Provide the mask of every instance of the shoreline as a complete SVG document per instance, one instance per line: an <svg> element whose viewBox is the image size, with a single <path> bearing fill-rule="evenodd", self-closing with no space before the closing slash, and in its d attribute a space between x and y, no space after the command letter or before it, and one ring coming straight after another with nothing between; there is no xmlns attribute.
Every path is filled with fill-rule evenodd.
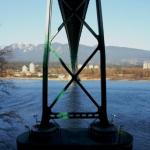
<svg viewBox="0 0 150 150"><path fill-rule="evenodd" d="M8 79L12 80L14 79L15 80L42 80L42 78L32 77L29 78L25 77L0 77L0 81L1 79L4 80L2 79L7 80L7 79L10 80ZM52 78L48 78L48 81L70 81L70 79L64 79ZM81 79L82 81L95 80L101 80L99 79L89 79L83 78L85 79Z"/></svg>
<svg viewBox="0 0 150 150"><path fill-rule="evenodd" d="M0 77L0 80L42 80L42 78L32 77ZM116 79L106 78L106 80L115 81L150 81L150 79L119 79L121 78ZM48 78L48 81L70 81L70 79L64 79L52 78ZM92 79L82 78L81 81L97 81L102 79L92 78L94 79Z"/></svg>

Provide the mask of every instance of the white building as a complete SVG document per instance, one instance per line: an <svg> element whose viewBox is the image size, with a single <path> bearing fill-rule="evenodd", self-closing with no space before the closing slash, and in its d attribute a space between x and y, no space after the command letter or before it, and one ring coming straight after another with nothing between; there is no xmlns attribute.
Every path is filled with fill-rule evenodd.
<svg viewBox="0 0 150 150"><path fill-rule="evenodd" d="M94 69L99 69L99 65L94 65Z"/></svg>
<svg viewBox="0 0 150 150"><path fill-rule="evenodd" d="M27 76L32 76L32 73L31 72L27 72L26 75Z"/></svg>
<svg viewBox="0 0 150 150"><path fill-rule="evenodd" d="M85 66L84 69L87 69L87 66Z"/></svg>
<svg viewBox="0 0 150 150"><path fill-rule="evenodd" d="M31 73L35 73L35 67L34 63L30 63L29 66L29 72Z"/></svg>
<svg viewBox="0 0 150 150"><path fill-rule="evenodd" d="M25 64L23 67L22 65L22 71L23 73L27 73L28 72L28 68Z"/></svg>
<svg viewBox="0 0 150 150"><path fill-rule="evenodd" d="M42 77L43 75L43 73L41 72L39 72L37 73L38 77Z"/></svg>
<svg viewBox="0 0 150 150"><path fill-rule="evenodd" d="M67 80L71 80L72 76L71 78L71 75L68 75Z"/></svg>
<svg viewBox="0 0 150 150"><path fill-rule="evenodd" d="M79 69L83 66L81 64L78 64L78 69Z"/></svg>
<svg viewBox="0 0 150 150"><path fill-rule="evenodd" d="M143 69L150 69L150 62L144 62L143 65Z"/></svg>
<svg viewBox="0 0 150 150"><path fill-rule="evenodd" d="M65 76L64 74L59 74L58 77L60 80L63 80Z"/></svg>
<svg viewBox="0 0 150 150"><path fill-rule="evenodd" d="M148 63L147 67L148 65L148 69L150 69L150 63Z"/></svg>
<svg viewBox="0 0 150 150"><path fill-rule="evenodd" d="M78 69L80 69L83 65L82 64L78 64ZM82 69L87 69L87 66L86 66Z"/></svg>
<svg viewBox="0 0 150 150"><path fill-rule="evenodd" d="M93 69L95 67L93 65L89 65L89 69Z"/></svg>

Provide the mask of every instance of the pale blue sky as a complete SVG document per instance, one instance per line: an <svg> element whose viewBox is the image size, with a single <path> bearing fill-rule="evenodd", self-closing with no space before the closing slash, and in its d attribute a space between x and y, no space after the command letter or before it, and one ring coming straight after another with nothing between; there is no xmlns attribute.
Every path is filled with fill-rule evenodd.
<svg viewBox="0 0 150 150"><path fill-rule="evenodd" d="M150 0L102 0L104 27L105 35L105 39L106 45L112 45L129 47L145 49L150 50ZM38 44L44 42L45 32L45 24L46 4L46 0L0 0L0 45L6 45L19 42L28 43ZM96 21L94 5L94 0L91 0L90 7L87 16L87 22L96 30ZM57 5L57 0L52 0L54 1L53 14L53 27L52 31L55 33L59 23L61 23L59 12ZM95 45L96 43L94 39L84 29L84 33L80 42L87 45ZM65 43L66 41L64 37L64 31L57 37L55 41Z"/></svg>

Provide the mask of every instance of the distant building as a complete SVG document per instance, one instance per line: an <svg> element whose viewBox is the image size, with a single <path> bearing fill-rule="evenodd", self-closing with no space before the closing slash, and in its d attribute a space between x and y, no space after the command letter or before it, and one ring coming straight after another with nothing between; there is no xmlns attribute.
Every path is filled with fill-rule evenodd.
<svg viewBox="0 0 150 150"><path fill-rule="evenodd" d="M78 64L78 69L79 69L83 66L81 64Z"/></svg>
<svg viewBox="0 0 150 150"><path fill-rule="evenodd" d="M89 69L93 69L95 67L93 65L89 65Z"/></svg>
<svg viewBox="0 0 150 150"><path fill-rule="evenodd" d="M150 63L148 63L148 69L150 69Z"/></svg>
<svg viewBox="0 0 150 150"><path fill-rule="evenodd" d="M147 63L144 62L143 65L143 69L147 69Z"/></svg>
<svg viewBox="0 0 150 150"><path fill-rule="evenodd" d="M83 65L82 64L78 64L78 69L80 69ZM87 69L87 66L86 66L82 69Z"/></svg>
<svg viewBox="0 0 150 150"><path fill-rule="evenodd" d="M72 76L71 78L71 75L68 75L67 79L70 80L71 80Z"/></svg>
<svg viewBox="0 0 150 150"><path fill-rule="evenodd" d="M65 76L64 74L59 74L58 77L60 80L63 80Z"/></svg>
<svg viewBox="0 0 150 150"><path fill-rule="evenodd" d="M84 69L87 69L87 66L85 66Z"/></svg>
<svg viewBox="0 0 150 150"><path fill-rule="evenodd" d="M31 72L27 72L26 75L26 76L30 76L28 77L32 76L32 73Z"/></svg>
<svg viewBox="0 0 150 150"><path fill-rule="evenodd" d="M25 64L23 67L22 65L22 73L27 73L28 72L28 68Z"/></svg>
<svg viewBox="0 0 150 150"><path fill-rule="evenodd" d="M22 75L20 73L16 72L14 74L15 77L20 77Z"/></svg>
<svg viewBox="0 0 150 150"><path fill-rule="evenodd" d="M150 62L144 62L143 65L143 69L150 69Z"/></svg>
<svg viewBox="0 0 150 150"><path fill-rule="evenodd" d="M43 73L41 72L39 72L37 73L38 77L42 77L43 75Z"/></svg>
<svg viewBox="0 0 150 150"><path fill-rule="evenodd" d="M34 63L30 63L29 66L29 72L31 73L35 73L35 67Z"/></svg>
<svg viewBox="0 0 150 150"><path fill-rule="evenodd" d="M99 65L94 65L94 69L99 69Z"/></svg>

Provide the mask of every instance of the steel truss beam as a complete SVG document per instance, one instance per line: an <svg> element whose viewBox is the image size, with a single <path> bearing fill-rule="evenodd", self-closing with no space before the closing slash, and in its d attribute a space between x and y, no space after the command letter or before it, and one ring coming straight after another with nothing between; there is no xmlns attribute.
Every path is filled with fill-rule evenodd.
<svg viewBox="0 0 150 150"><path fill-rule="evenodd" d="M89 31L97 40L98 41L98 45L97 47L87 59L82 66L77 72L78 73L73 74L64 62L56 53L56 51L49 48L50 52L53 52L58 58L61 64L65 69L71 76L72 78L68 83L57 96L48 108L47 102L46 104L45 102L46 107L44 115L45 113L46 115L45 116L49 118L46 120L53 119L58 119L65 118L65 117L70 119L85 118L98 118L101 120L101 124L105 126L109 125L108 124L106 100L106 75L105 48L104 38L103 25L102 17L101 2L100 0L95 0L96 2L97 17L98 23L98 36L91 27L86 23L84 19L77 14L78 9L79 10L86 0L81 1L80 5L78 6L76 10L73 10L68 3L64 0L62 0L66 6L72 13L71 13L69 18L66 20L59 26L58 31L52 38L50 41L50 45L49 45L51 48L51 43L53 40L62 29L70 20L73 16L77 16L76 17ZM52 112L52 109L56 103L63 94L69 87L74 80L89 98L97 108L97 112L79 112L67 112L63 113L59 112ZM92 96L90 94L84 87L80 82L78 79L78 76L84 68L93 57L96 53L98 50L100 53L100 58L101 82L101 106L99 106ZM43 97L43 99L45 98L48 102L48 98L45 96L44 96ZM45 79L46 77L49 78L46 75L46 70L45 72ZM47 85L47 83L43 82L43 84ZM47 95L46 91L45 93L44 91L43 94L44 95L44 93ZM45 125L48 122L44 122ZM43 75L43 80L44 78L44 73ZM48 64L48 60L47 58L47 62ZM47 90L46 87L45 90Z"/></svg>

